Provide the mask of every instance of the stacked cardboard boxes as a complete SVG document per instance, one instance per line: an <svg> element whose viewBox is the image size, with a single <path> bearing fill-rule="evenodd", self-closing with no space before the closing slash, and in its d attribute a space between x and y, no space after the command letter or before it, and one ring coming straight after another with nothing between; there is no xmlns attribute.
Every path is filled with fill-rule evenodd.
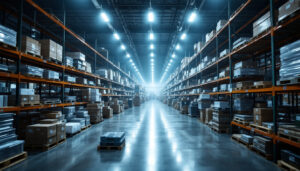
<svg viewBox="0 0 300 171"><path fill-rule="evenodd" d="M41 55L42 55L44 59L51 60L57 62L62 62L62 46L53 41L54 40L48 39L44 39L39 41L41 45Z"/></svg>
<svg viewBox="0 0 300 171"><path fill-rule="evenodd" d="M33 39L27 36L23 36L22 39L22 45L21 50L26 53L29 53L40 56L41 54L41 43L40 45L39 41Z"/></svg>
<svg viewBox="0 0 300 171"><path fill-rule="evenodd" d="M0 42L2 42L11 46L15 47L16 45L16 41L17 33L13 30L6 27L2 25L0 25L0 31L1 37Z"/></svg>
<svg viewBox="0 0 300 171"><path fill-rule="evenodd" d="M106 106L102 108L103 116L103 118L109 118L113 117L113 109L108 106Z"/></svg>
<svg viewBox="0 0 300 171"><path fill-rule="evenodd" d="M263 122L272 122L273 120L273 112L272 108L253 108L253 113L254 119L253 117L254 124L256 124L261 126Z"/></svg>
<svg viewBox="0 0 300 171"><path fill-rule="evenodd" d="M35 124L27 127L26 134L26 145L31 146L29 145L34 145L49 146L56 143L57 142L56 135L56 124Z"/></svg>
<svg viewBox="0 0 300 171"><path fill-rule="evenodd" d="M90 103L92 104L88 104L87 107L88 113L90 117L90 121L92 124L96 124L102 121L103 121L102 110L102 108L103 104L101 103Z"/></svg>

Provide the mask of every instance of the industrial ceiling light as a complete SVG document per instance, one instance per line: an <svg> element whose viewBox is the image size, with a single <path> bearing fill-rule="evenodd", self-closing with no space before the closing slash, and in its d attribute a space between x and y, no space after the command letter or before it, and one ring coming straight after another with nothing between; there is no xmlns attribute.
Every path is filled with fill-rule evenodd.
<svg viewBox="0 0 300 171"><path fill-rule="evenodd" d="M151 8L148 13L148 22L152 23L153 21L154 23L154 13Z"/></svg>
<svg viewBox="0 0 300 171"><path fill-rule="evenodd" d="M181 49L180 48L180 45L178 43L175 48L177 50Z"/></svg>
<svg viewBox="0 0 300 171"><path fill-rule="evenodd" d="M130 54L128 52L126 55L127 58L130 58Z"/></svg>
<svg viewBox="0 0 300 171"><path fill-rule="evenodd" d="M150 40L154 40L154 33L152 32L150 32L149 37Z"/></svg>
<svg viewBox="0 0 300 171"><path fill-rule="evenodd" d="M101 17L104 21L104 22L108 23L110 21L108 16L107 15L103 10L100 15L101 15Z"/></svg>
<svg viewBox="0 0 300 171"><path fill-rule="evenodd" d="M171 63L174 61L171 59L170 62Z"/></svg>
<svg viewBox="0 0 300 171"><path fill-rule="evenodd" d="M132 59L128 60L132 63L133 63Z"/></svg>
<svg viewBox="0 0 300 171"><path fill-rule="evenodd" d="M194 22L197 16L195 11L193 11L190 15L188 21L190 23Z"/></svg>
<svg viewBox="0 0 300 171"><path fill-rule="evenodd" d="M183 33L180 38L182 39L180 40L184 40L186 37L186 33Z"/></svg>
<svg viewBox="0 0 300 171"><path fill-rule="evenodd" d="M114 36L116 40L120 40L120 35L119 37L118 33L114 33L113 36Z"/></svg>
<svg viewBox="0 0 300 171"><path fill-rule="evenodd" d="M151 62L154 62L154 59L151 59Z"/></svg>
<svg viewBox="0 0 300 171"><path fill-rule="evenodd" d="M125 44L124 46L122 43L121 48L122 50L126 50Z"/></svg>
<svg viewBox="0 0 300 171"><path fill-rule="evenodd" d="M150 54L151 57L154 57L154 53L152 51Z"/></svg>
<svg viewBox="0 0 300 171"><path fill-rule="evenodd" d="M150 49L154 49L154 45L152 43L150 46Z"/></svg>
<svg viewBox="0 0 300 171"><path fill-rule="evenodd" d="M173 52L172 57L173 58L177 57L176 56Z"/></svg>
<svg viewBox="0 0 300 171"><path fill-rule="evenodd" d="M170 64L172 63L168 63L168 66L172 65Z"/></svg>

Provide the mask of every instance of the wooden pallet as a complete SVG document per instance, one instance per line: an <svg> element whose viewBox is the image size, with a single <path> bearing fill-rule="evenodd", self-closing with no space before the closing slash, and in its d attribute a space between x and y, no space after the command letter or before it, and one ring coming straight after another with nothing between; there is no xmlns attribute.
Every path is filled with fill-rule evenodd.
<svg viewBox="0 0 300 171"><path fill-rule="evenodd" d="M278 160L277 163L278 166L284 170L291 171L300 171L300 169L298 169L295 167L281 160Z"/></svg>
<svg viewBox="0 0 300 171"><path fill-rule="evenodd" d="M246 144L248 143L244 142L240 139L242 137L240 136L235 136L233 134L231 138L240 144L241 144L249 148L251 144Z"/></svg>
<svg viewBox="0 0 300 171"><path fill-rule="evenodd" d="M122 145L118 146L100 146L100 144L97 148L98 151L103 150L122 150L124 148L125 144L125 141Z"/></svg>
<svg viewBox="0 0 300 171"><path fill-rule="evenodd" d="M27 145L24 147L28 150L32 150L33 151L37 150L42 151L47 151L54 148L59 145L65 142L66 140L66 138L63 139L58 142L54 143L50 145L51 144L39 145Z"/></svg>
<svg viewBox="0 0 300 171"><path fill-rule="evenodd" d="M23 161L26 160L27 156L27 152L23 152L14 156L4 160L0 162L0 170L3 170L14 165Z"/></svg>
<svg viewBox="0 0 300 171"><path fill-rule="evenodd" d="M70 103L76 102L76 100L66 100L63 102Z"/></svg>
<svg viewBox="0 0 300 171"><path fill-rule="evenodd" d="M91 123L90 125L86 126L85 127L80 130L83 131L91 127Z"/></svg>
<svg viewBox="0 0 300 171"><path fill-rule="evenodd" d="M242 87L237 87L232 90L244 90L251 89L251 86L244 86Z"/></svg>
<svg viewBox="0 0 300 171"><path fill-rule="evenodd" d="M250 149L254 152L267 159L268 160L272 160L273 156L272 158L272 154L266 154L260 151L253 147L253 145L250 145L249 148Z"/></svg>
<svg viewBox="0 0 300 171"><path fill-rule="evenodd" d="M31 52L25 51L25 53L30 55L36 57L43 59L44 58L40 55L34 54Z"/></svg>
<svg viewBox="0 0 300 171"><path fill-rule="evenodd" d="M81 133L81 129L80 131L73 134L66 134L67 137L72 137Z"/></svg>
<svg viewBox="0 0 300 171"><path fill-rule="evenodd" d="M15 47L11 45L7 44L3 42L0 42L0 46L6 48L6 49L17 50L17 47Z"/></svg>
<svg viewBox="0 0 300 171"><path fill-rule="evenodd" d="M272 85L255 85L257 86L252 86L251 89L259 89L272 87Z"/></svg>
<svg viewBox="0 0 300 171"><path fill-rule="evenodd" d="M272 132L272 129L262 126L254 124L250 124L250 127L252 127L256 129L260 130L269 134L272 134L273 130Z"/></svg>
<svg viewBox="0 0 300 171"><path fill-rule="evenodd" d="M242 121L237 119L236 117L233 121L242 125L248 126L250 123L246 121Z"/></svg>
<svg viewBox="0 0 300 171"><path fill-rule="evenodd" d="M295 142L300 143L300 137L294 136L295 135L286 134L279 132L278 135L280 137L288 139Z"/></svg>

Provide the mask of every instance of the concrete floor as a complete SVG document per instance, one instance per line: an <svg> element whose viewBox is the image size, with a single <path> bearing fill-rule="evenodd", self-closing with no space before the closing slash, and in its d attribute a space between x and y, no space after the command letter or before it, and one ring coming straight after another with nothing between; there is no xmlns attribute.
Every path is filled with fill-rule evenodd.
<svg viewBox="0 0 300 171"><path fill-rule="evenodd" d="M149 101L141 106L130 109L121 114L115 116L69 139L63 144L49 151L32 155L24 162L11 168L11 170L73 170L106 170L119 171L127 170L131 171L136 170L140 171L145 170L170 170L174 171L181 170L185 171L198 170L237 170L242 171L265 170L279 170L277 166L261 157L239 144L231 140L230 136L215 133L206 126L200 123L197 119L182 115L177 111L158 101ZM121 151L97 151L97 147L100 135L108 131L122 131L126 132L126 147Z"/></svg>

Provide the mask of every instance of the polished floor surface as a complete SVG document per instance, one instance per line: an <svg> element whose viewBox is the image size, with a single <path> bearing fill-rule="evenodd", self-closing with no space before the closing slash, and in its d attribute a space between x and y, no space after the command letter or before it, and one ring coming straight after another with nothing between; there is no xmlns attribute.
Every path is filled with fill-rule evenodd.
<svg viewBox="0 0 300 171"><path fill-rule="evenodd" d="M125 170L132 171L155 170L169 171L213 170L237 170L241 171L266 170L279 170L273 163L268 161L232 140L229 135L218 134L214 132L194 118L179 114L177 111L158 101L153 100L145 103L139 107L132 108L101 123L69 139L63 144L49 151L29 156L26 161L11 168L11 170L37 170L41 171L48 170L96 170L121 171ZM126 132L126 147L121 151L97 151L97 147L100 135L108 131L122 131Z"/></svg>

